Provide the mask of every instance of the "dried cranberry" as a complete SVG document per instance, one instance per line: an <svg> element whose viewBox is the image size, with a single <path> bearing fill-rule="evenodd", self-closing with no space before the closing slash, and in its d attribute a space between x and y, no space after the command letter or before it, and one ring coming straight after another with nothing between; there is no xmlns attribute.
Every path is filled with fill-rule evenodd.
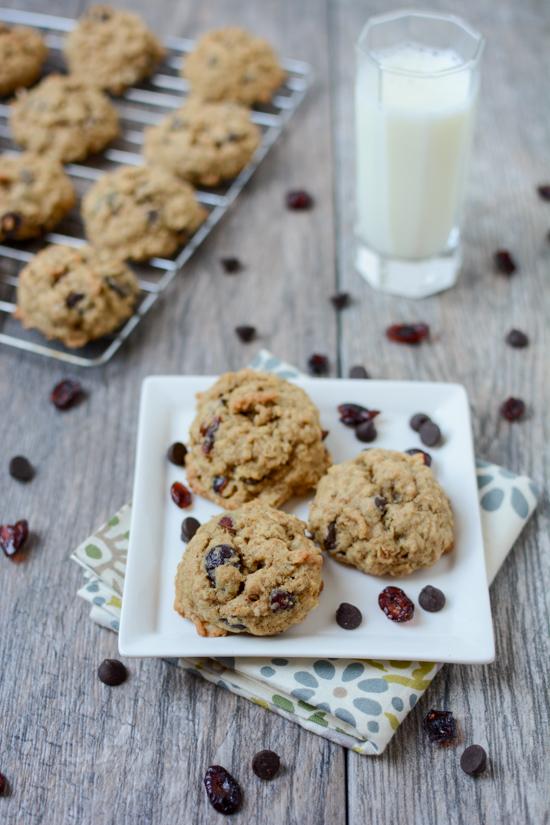
<svg viewBox="0 0 550 825"><path fill-rule="evenodd" d="M332 521L328 526L326 536L324 542L324 546L325 550L329 551L335 548L336 544L336 521Z"/></svg>
<svg viewBox="0 0 550 825"><path fill-rule="evenodd" d="M68 296L66 297L65 302L67 308L71 309L75 307L78 303L84 299L85 295L84 293L70 292Z"/></svg>
<svg viewBox="0 0 550 825"><path fill-rule="evenodd" d="M349 373L349 379L369 379L370 376L367 370L361 365L355 365L350 368Z"/></svg>
<svg viewBox="0 0 550 825"><path fill-rule="evenodd" d="M182 521L181 530L181 539L186 543L190 541L200 527L200 522L196 518L192 517L187 517Z"/></svg>
<svg viewBox="0 0 550 825"><path fill-rule="evenodd" d="M445 606L446 600L444 593L439 589L431 585L427 585L420 592L418 601L423 610L430 612L438 612Z"/></svg>
<svg viewBox="0 0 550 825"><path fill-rule="evenodd" d="M72 407L82 399L83 395L81 383L74 379L69 378L61 381L54 387L51 393L50 399L57 409L64 411Z"/></svg>
<svg viewBox="0 0 550 825"><path fill-rule="evenodd" d="M416 323L410 324L402 323L389 326L386 330L386 335L389 340L398 343L415 345L428 338L430 334L430 330L428 325L424 323Z"/></svg>
<svg viewBox="0 0 550 825"><path fill-rule="evenodd" d="M179 508L184 509L192 505L192 495L188 488L180 482L174 482L171 487L170 490L171 497L173 501Z"/></svg>
<svg viewBox="0 0 550 825"><path fill-rule="evenodd" d="M538 185L537 190L540 198L546 201L550 201L550 184Z"/></svg>
<svg viewBox="0 0 550 825"><path fill-rule="evenodd" d="M416 432L418 432L421 426L426 422L430 420L430 418L427 414L421 413L415 413L411 418L409 422L410 427Z"/></svg>
<svg viewBox="0 0 550 825"><path fill-rule="evenodd" d="M327 356L319 353L313 353L308 360L308 367L311 374L318 376L322 376L327 374L329 370L329 361Z"/></svg>
<svg viewBox="0 0 550 825"><path fill-rule="evenodd" d="M375 440L377 436L377 431L373 421L366 421L368 422L363 422L356 427L355 432L356 438L360 441L364 443L369 443Z"/></svg>
<svg viewBox="0 0 550 825"><path fill-rule="evenodd" d="M26 484L33 479L35 472L33 466L27 458L23 456L14 456L9 463L9 473L11 477Z"/></svg>
<svg viewBox="0 0 550 825"><path fill-rule="evenodd" d="M409 621L413 618L414 610L414 605L402 589L394 586L387 586L380 594L378 598L379 605L387 617L393 621L400 622L405 622Z"/></svg>
<svg viewBox="0 0 550 825"><path fill-rule="evenodd" d="M510 397L501 404L500 410L501 416L510 422L516 421L520 419L524 416L526 408L525 402L519 398Z"/></svg>
<svg viewBox="0 0 550 825"><path fill-rule="evenodd" d="M353 630L360 626L363 617L361 611L354 605L347 603L341 603L336 612L336 621L339 626L347 630Z"/></svg>
<svg viewBox="0 0 550 825"><path fill-rule="evenodd" d="M228 531L229 533L234 534L236 533L233 520L230 516L226 515L219 520L219 526Z"/></svg>
<svg viewBox="0 0 550 825"><path fill-rule="evenodd" d="M213 491L218 494L221 494L226 487L228 483L228 478L222 475L218 475L213 477L212 487Z"/></svg>
<svg viewBox="0 0 550 825"><path fill-rule="evenodd" d="M0 772L0 797L7 795L8 785L7 779L4 774Z"/></svg>
<svg viewBox="0 0 550 825"><path fill-rule="evenodd" d="M100 665L97 672L99 680L109 686L118 686L124 682L128 676L128 672L123 663L115 659L105 659Z"/></svg>
<svg viewBox="0 0 550 825"><path fill-rule="evenodd" d="M187 453L187 448L183 443L179 442L174 442L169 448L167 452L167 457L169 461L173 464L177 466L184 466Z"/></svg>
<svg viewBox="0 0 550 825"><path fill-rule="evenodd" d="M285 590L280 588L274 588L270 594L270 607L273 612L284 611L294 608L296 601L296 597L292 594Z"/></svg>
<svg viewBox="0 0 550 825"><path fill-rule="evenodd" d="M487 756L486 752L482 746L474 744L466 748L461 757L460 762L460 766L464 772L471 776L477 776L485 771L487 766Z"/></svg>
<svg viewBox="0 0 550 825"><path fill-rule="evenodd" d="M220 425L221 421L220 417L215 417L210 424L203 429L201 427L201 433L204 437L202 444L202 450L204 454L209 454L214 446L215 435Z"/></svg>
<svg viewBox="0 0 550 825"><path fill-rule="evenodd" d="M420 426L419 431L420 440L427 446L433 447L438 445L441 441L441 431L437 424L430 420L426 421Z"/></svg>
<svg viewBox="0 0 550 825"><path fill-rule="evenodd" d="M240 570L241 568L241 562L237 551L229 545L225 544L220 544L209 549L205 556L204 563L205 569L210 581L215 585L215 571L218 567L226 564L230 564Z"/></svg>
<svg viewBox="0 0 550 825"><path fill-rule="evenodd" d="M0 219L0 229L2 234L8 239L13 238L17 233L22 223L22 216L16 212L9 212L2 215Z"/></svg>
<svg viewBox="0 0 550 825"><path fill-rule="evenodd" d="M238 783L230 773L224 768L218 765L212 765L207 770L204 779L204 783L209 801L215 810L221 814L230 815L236 813L240 808L242 804L242 792Z"/></svg>
<svg viewBox="0 0 550 825"><path fill-rule="evenodd" d="M452 712L431 709L428 713L423 722L424 728L431 742L438 743L445 743L456 738L456 722Z"/></svg>
<svg viewBox="0 0 550 825"><path fill-rule="evenodd" d="M27 540L29 535L28 522L25 520L19 520L13 525L0 525L0 546L7 557L12 557L19 552Z"/></svg>
<svg viewBox="0 0 550 825"><path fill-rule="evenodd" d="M514 348L526 348L529 344L529 339L527 335L523 332L517 329L512 329L507 335L505 340L507 344Z"/></svg>
<svg viewBox="0 0 550 825"><path fill-rule="evenodd" d="M345 292L342 292L333 294L330 300L333 305L337 310L341 310L347 307L351 304L351 297L349 293Z"/></svg>
<svg viewBox="0 0 550 825"><path fill-rule="evenodd" d="M360 405L353 403L343 403L337 407L340 417L340 421L347 426L351 427L355 427L364 422L369 422L379 414L379 410L370 410Z"/></svg>
<svg viewBox="0 0 550 825"><path fill-rule="evenodd" d="M256 337L257 332L255 326L246 325L236 326L235 331L239 339L244 343L248 343L254 340Z"/></svg>
<svg viewBox="0 0 550 825"><path fill-rule="evenodd" d="M496 271L501 274L507 275L511 275L517 271L517 264L509 251L504 249L495 251L493 258Z"/></svg>
<svg viewBox="0 0 550 825"><path fill-rule="evenodd" d="M314 201L311 195L305 190L290 190L286 195L286 205L288 209L295 210L308 210L312 208Z"/></svg>
<svg viewBox="0 0 550 825"><path fill-rule="evenodd" d="M252 761L252 768L254 773L261 779L266 780L270 780L274 778L278 772L280 767L280 757L274 751L268 750L263 750L255 754Z"/></svg>
<svg viewBox="0 0 550 825"><path fill-rule="evenodd" d="M426 466L431 466L432 462L432 458L431 458L430 454L418 448L411 448L406 450L405 449L405 453L409 455L414 455L418 454L422 456L423 462Z"/></svg>

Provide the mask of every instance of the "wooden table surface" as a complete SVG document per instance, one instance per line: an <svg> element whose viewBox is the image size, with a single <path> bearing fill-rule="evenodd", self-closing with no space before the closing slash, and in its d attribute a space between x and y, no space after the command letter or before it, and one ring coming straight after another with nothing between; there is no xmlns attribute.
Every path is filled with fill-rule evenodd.
<svg viewBox="0 0 550 825"><path fill-rule="evenodd" d="M363 362L375 378L447 380L465 383L472 403L477 454L543 481L548 458L550 389L546 340L550 315L550 205L537 198L535 185L550 181L548 100L550 7L536 0L464 0L460 11L488 37L480 112L464 233L466 264L456 289L418 303L374 293L353 268L353 44L366 17L387 7L383 0L202 0L129 2L161 33L193 36L213 25L241 23L269 37L283 54L311 61L317 81L302 110L229 215L128 344L108 367L79 373L90 395L83 405L62 416L48 402L49 389L66 372L57 362L0 349L0 408L2 412L1 523L27 517L37 537L25 563L16 565L0 557L0 769L10 778L11 796L0 800L2 825L173 825L218 822L202 791L204 767L220 762L245 780L246 804L233 823L318 825L406 823L412 825L548 822L548 759L547 648L549 543L548 510L544 501L501 571L491 592L496 636L496 663L485 667L446 666L381 757L361 757L159 660L131 661L131 679L121 688L109 691L95 677L98 662L117 653L117 637L93 624L76 595L82 573L67 559L72 548L130 497L140 383L150 373L215 373L247 364L258 346L241 344L233 332L236 323L252 323L261 331L261 344L303 368L313 350L330 354L333 374L346 375L350 365ZM491 755L488 775L474 782L458 769L459 748L431 748L420 730L423 716L431 706L453 709L466 742L481 742ZM436 340L419 348L399 347L384 340L385 325L404 319L430 322ZM253 782L243 768L255 751L266 746L279 751L287 769L274 783ZM74 0L3 0L3 4L75 16L87 5ZM286 189L304 185L316 196L316 209L303 215L282 208ZM529 402L529 419L512 426L498 417L499 402L513 393ZM21 453L31 457L39 472L27 487L8 478L8 458ZM518 273L509 279L492 272L491 255L498 247L510 247L520 264ZM527 350L512 350L502 340L512 325L528 331L532 342ZM222 255L238 255L247 270L237 277L224 276L217 261ZM337 315L328 299L336 290L350 291L354 306ZM456 11L456 4L439 0L430 5Z"/></svg>

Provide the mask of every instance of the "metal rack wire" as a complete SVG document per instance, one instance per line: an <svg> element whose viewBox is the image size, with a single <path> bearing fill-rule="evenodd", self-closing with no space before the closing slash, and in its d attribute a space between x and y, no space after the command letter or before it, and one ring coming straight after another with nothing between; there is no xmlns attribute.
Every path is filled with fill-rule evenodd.
<svg viewBox="0 0 550 825"><path fill-rule="evenodd" d="M61 243L78 247L85 242L83 228L78 211L71 212L56 229L39 241L0 246L0 343L79 366L97 366L107 363L119 349L236 199L280 135L286 124L301 102L311 82L311 69L308 64L294 60L283 60L283 65L287 73L287 81L274 97L270 105L252 110L251 117L262 131L262 141L253 159L239 175L227 185L211 190L198 190L197 197L209 212L206 220L183 248L170 258L153 258L144 265L135 266L141 289L141 297L134 314L116 334L92 343L77 351L68 350L62 344L46 341L37 333L25 330L12 316L19 269L46 243ZM144 127L157 122L170 111L181 106L187 91L187 84L179 74L182 59L194 46L194 41L181 38L168 38L165 42L168 54L156 74L138 86L130 87L122 97L114 99L121 120L121 137L97 158L91 158L86 163L66 165L66 169L79 196L101 175L122 165L137 165L143 162L141 154ZM72 19L18 10L0 8L0 21L34 27L42 32L50 51L46 67L46 72L63 70L62 47L63 38L77 23ZM0 150L17 151L11 142L8 124L9 104L0 102Z"/></svg>

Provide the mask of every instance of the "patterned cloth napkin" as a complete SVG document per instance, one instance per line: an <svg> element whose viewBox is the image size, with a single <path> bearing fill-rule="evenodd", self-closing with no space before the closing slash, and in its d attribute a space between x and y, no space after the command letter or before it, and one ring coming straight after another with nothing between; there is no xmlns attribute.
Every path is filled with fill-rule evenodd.
<svg viewBox="0 0 550 825"><path fill-rule="evenodd" d="M195 658L175 660L177 665L283 716L314 732L364 755L380 755L407 714L430 684L442 665L431 663L367 660L318 659ZM535 507L538 494L536 486L530 479L485 461L477 460L477 474L488 577L491 582ZM86 582L77 594L91 604L90 616L95 622L118 632L130 523L131 505L127 504L93 535L76 548L71 558L83 567ZM251 365L255 368L272 371L285 378L297 378L301 373L262 350Z"/></svg>

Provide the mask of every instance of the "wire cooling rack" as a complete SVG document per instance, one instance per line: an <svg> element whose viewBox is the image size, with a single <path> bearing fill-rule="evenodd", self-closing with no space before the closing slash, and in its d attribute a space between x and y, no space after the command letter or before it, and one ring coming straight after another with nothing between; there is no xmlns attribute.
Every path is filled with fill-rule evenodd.
<svg viewBox="0 0 550 825"><path fill-rule="evenodd" d="M262 141L253 159L237 178L225 186L209 190L198 190L197 198L209 210L207 219L183 248L170 258L153 258L144 265L134 266L141 288L140 300L133 315L115 335L106 337L77 351L69 350L59 343L46 342L38 333L26 330L12 317L19 271L45 243L61 243L79 247L85 242L83 228L78 209L69 214L56 229L39 241L0 246L0 343L79 366L95 366L104 364L110 360L233 203L280 135L287 122L300 104L311 82L311 69L307 63L285 59L282 63L288 75L286 83L280 88L269 106L253 108L251 118L261 129ZM183 58L194 46L194 40L169 37L165 42L167 54L157 73L140 85L132 87L121 97L114 100L120 116L122 136L98 157L89 159L86 163L65 166L79 196L106 171L110 171L122 165L137 165L143 162L141 154L144 127L156 123L170 111L181 106L189 87L179 73ZM61 50L64 37L77 23L72 19L11 9L0 8L0 21L34 27L42 32L50 51L45 71L65 71ZM11 142L8 124L9 105L4 101L0 106L0 151L18 151Z"/></svg>

